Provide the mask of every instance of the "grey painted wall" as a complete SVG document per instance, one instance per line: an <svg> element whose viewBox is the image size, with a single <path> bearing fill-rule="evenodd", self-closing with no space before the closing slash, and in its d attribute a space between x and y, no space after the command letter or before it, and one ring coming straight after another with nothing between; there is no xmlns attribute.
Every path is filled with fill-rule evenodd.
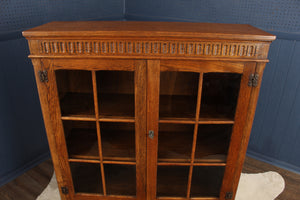
<svg viewBox="0 0 300 200"><path fill-rule="evenodd" d="M166 0L162 1L156 0L149 1L131 0L126 0L126 19L131 20L181 21L204 22L233 23L243 23L252 25L275 34L278 38L271 46L269 55L270 63L268 63L265 71L260 95L248 150L248 155L294 171L300 173L300 80L299 76L300 72L300 0L254 0L250 1L244 0Z"/></svg>
<svg viewBox="0 0 300 200"><path fill-rule="evenodd" d="M272 45L269 56L270 61L265 71L261 89L260 97L258 102L256 114L252 130L252 134L249 145L248 153L254 157L263 159L273 164L275 164L300 173L300 87L300 80L299 76L300 72L300 41L289 39L277 39Z"/></svg>
<svg viewBox="0 0 300 200"><path fill-rule="evenodd" d="M245 23L254 25L268 30L272 30L288 32L299 32L300 23L299 18L300 2L297 0L253 0L249 1L245 0L212 0L208 1L204 0L166 0L162 1L158 0L147 1L137 0L126 0L126 18L135 20L143 18L162 20L193 21L228 23Z"/></svg>
<svg viewBox="0 0 300 200"><path fill-rule="evenodd" d="M123 20L124 6L124 0L112 0L108 1L100 0L85 0L87 1L73 0L72 2L65 0L56 1L46 0L41 1L29 0L5 0L0 2L0 105L0 185L4 184L49 157L49 152L36 86L31 62L27 57L29 53L27 42L21 35L21 31L50 21L73 20Z"/></svg>
<svg viewBox="0 0 300 200"><path fill-rule="evenodd" d="M43 122L39 106L36 87L34 80L32 67L27 57L29 51L26 44L25 39L16 39L18 40L0 41L0 48L1 61L0 74L0 94L1 96L0 113L0 180L2 181L9 178L13 174L21 168L25 168L33 162L48 154L48 149L47 142L44 131Z"/></svg>

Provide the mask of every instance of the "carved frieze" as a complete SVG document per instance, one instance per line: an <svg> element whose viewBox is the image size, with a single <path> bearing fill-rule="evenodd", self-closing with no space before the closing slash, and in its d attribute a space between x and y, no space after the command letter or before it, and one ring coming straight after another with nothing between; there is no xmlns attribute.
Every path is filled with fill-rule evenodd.
<svg viewBox="0 0 300 200"><path fill-rule="evenodd" d="M69 55L79 56L83 55L106 56L136 56L181 57L223 57L228 58L232 57L251 58L259 58L260 50L264 45L264 43L236 42L230 42L226 41L222 42L192 41L150 41L128 40L60 40L44 40L42 41L38 41L39 51L37 54L42 55L51 55L55 56L64 55Z"/></svg>

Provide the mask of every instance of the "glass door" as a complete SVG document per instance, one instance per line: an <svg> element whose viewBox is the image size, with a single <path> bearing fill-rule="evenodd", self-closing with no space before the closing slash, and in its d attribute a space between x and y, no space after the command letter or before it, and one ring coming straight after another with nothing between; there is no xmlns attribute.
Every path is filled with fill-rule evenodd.
<svg viewBox="0 0 300 200"><path fill-rule="evenodd" d="M120 199L139 199L144 198L145 193L141 192L145 190L145 184L143 181L138 185L137 180L144 180L145 172L141 170L141 165L146 165L143 156L145 152L146 135L144 134L146 130L145 104L146 99L145 94L145 74L146 69L143 61L110 61L100 60L96 63L99 67L87 71L88 62L79 70L80 66L75 69L66 67L57 67L55 72L60 106L61 110L61 117L67 149L68 159L75 195L88 195L105 196L106 199L118 197ZM121 67L114 67L119 64Z"/></svg>
<svg viewBox="0 0 300 200"><path fill-rule="evenodd" d="M151 125L147 128L155 130L156 134L153 138L149 137L147 141L152 145L148 150L148 162L152 160L148 172L149 184L148 191L151 192L150 199L170 199L179 198L184 199L205 197L206 198L219 199L229 153L230 141L235 123L235 115L237 108L243 71L243 65L237 70L228 65L222 69L212 67L208 68L211 64L207 62L161 61L156 63L152 63L153 68L148 76L159 76L160 78L156 81L151 81L149 86L151 95L156 95L154 102L158 101L160 108L156 111L153 107L154 113L150 114L150 118L157 120L155 124L148 121ZM148 101L150 107L156 105L155 103Z"/></svg>

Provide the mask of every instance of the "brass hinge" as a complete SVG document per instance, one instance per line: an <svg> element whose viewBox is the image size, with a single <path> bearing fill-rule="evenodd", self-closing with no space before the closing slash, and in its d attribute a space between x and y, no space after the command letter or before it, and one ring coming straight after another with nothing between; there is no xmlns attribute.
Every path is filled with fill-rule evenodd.
<svg viewBox="0 0 300 200"><path fill-rule="evenodd" d="M233 195L233 193L231 192L226 192L225 197L226 200L232 199Z"/></svg>
<svg viewBox="0 0 300 200"><path fill-rule="evenodd" d="M61 187L62 194L68 194L69 192L68 187Z"/></svg>
<svg viewBox="0 0 300 200"><path fill-rule="evenodd" d="M38 71L39 77L41 82L48 82L48 75L46 70L40 70Z"/></svg>
<svg viewBox="0 0 300 200"><path fill-rule="evenodd" d="M256 87L258 84L259 78L259 74L257 73L253 73L255 74L251 74L249 78L248 85L248 86L252 87Z"/></svg>

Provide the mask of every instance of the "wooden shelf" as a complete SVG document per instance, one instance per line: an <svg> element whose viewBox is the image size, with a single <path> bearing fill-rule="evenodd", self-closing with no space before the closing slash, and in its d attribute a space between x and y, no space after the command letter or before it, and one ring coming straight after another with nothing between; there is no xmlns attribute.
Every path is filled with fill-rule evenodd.
<svg viewBox="0 0 300 200"><path fill-rule="evenodd" d="M166 132L159 132L158 151L158 162L190 162L191 157L192 147L193 135L185 132L178 132L174 133Z"/></svg>
<svg viewBox="0 0 300 200"><path fill-rule="evenodd" d="M204 106L202 107L204 108L200 107L200 115L199 119L197 123L200 124L234 124L234 113L230 113L230 111L222 110L218 110L213 108L212 105L208 110L208 108ZM171 116L172 114L169 113L170 116L165 116L165 117L160 116L159 121L161 123L165 123L184 124L194 124L196 123L196 119L191 114L190 117L185 117L175 116L178 114L174 114L174 116ZM178 112L180 111L175 111ZM192 112L191 110L190 113Z"/></svg>
<svg viewBox="0 0 300 200"><path fill-rule="evenodd" d="M190 163L192 150L193 139L194 125L170 124L160 124L160 129L163 129L165 131L159 131L158 140L158 163ZM197 143L196 145L195 158L194 162L199 163L206 163L206 165L225 164L227 157L227 151L228 151L232 125L222 125L199 125L198 130ZM186 130L184 131L177 131L179 130Z"/></svg>
<svg viewBox="0 0 300 200"><path fill-rule="evenodd" d="M105 164L104 167L106 185L107 195L126 195L135 196L136 194L136 170L135 166L129 165L119 165Z"/></svg>
<svg viewBox="0 0 300 200"><path fill-rule="evenodd" d="M105 130L101 132L102 152L104 162L105 161L126 161L135 162L135 136L134 132L126 131L109 131ZM76 159L87 160L84 162L90 162L89 160L100 160L98 146L97 135L96 130L75 128L69 132L66 138L67 143L67 147L70 159Z"/></svg>
<svg viewBox="0 0 300 200"><path fill-rule="evenodd" d="M229 118L199 118L198 124L234 124L234 120L232 120Z"/></svg>
<svg viewBox="0 0 300 200"><path fill-rule="evenodd" d="M202 105L201 103L199 122L203 122L218 123L216 122L223 123L234 123L234 118L235 112L233 108L228 107L221 105Z"/></svg>
<svg viewBox="0 0 300 200"><path fill-rule="evenodd" d="M97 159L94 160L90 159L86 159L82 158L84 159L78 158L69 158L68 160L69 162L82 163L101 163L101 162L99 159L95 160Z"/></svg>
<svg viewBox="0 0 300 200"><path fill-rule="evenodd" d="M96 121L96 118L94 117L89 117L85 116L79 117L81 116L77 117L79 116L62 116L61 119L67 121Z"/></svg>
<svg viewBox="0 0 300 200"><path fill-rule="evenodd" d="M158 166L157 171L157 197L186 197L187 193L187 187L189 171L189 167L187 166Z"/></svg>
<svg viewBox="0 0 300 200"><path fill-rule="evenodd" d="M167 118L162 117L161 119L160 117L159 123L179 124L195 124L196 122L194 119L190 118L179 118L165 117ZM198 124L234 124L233 120L229 118L220 118L222 117L216 118L212 118L205 117L207 118L199 118ZM125 122L134 123L135 121L135 117L130 117L124 116L126 117L116 116L100 116L102 117L98 120L101 122ZM61 118L62 120L77 121L96 121L96 117L80 116L62 116Z"/></svg>
<svg viewBox="0 0 300 200"><path fill-rule="evenodd" d="M218 162L225 163L227 158L227 153L229 148L229 144L231 135L232 125L224 124L220 124L222 125L199 125L198 128L198 132L196 148L195 155L195 162Z"/></svg>
<svg viewBox="0 0 300 200"><path fill-rule="evenodd" d="M158 141L158 162L190 162L192 150L193 138L194 129L194 125L186 124L160 124L159 126Z"/></svg>
<svg viewBox="0 0 300 200"><path fill-rule="evenodd" d="M134 95L124 94L103 94L98 96L99 106L99 117L100 121L119 121L134 122ZM93 94L83 93L67 93L60 101L61 107L62 119L67 120L76 120L91 121L95 119L94 108Z"/></svg>
<svg viewBox="0 0 300 200"><path fill-rule="evenodd" d="M194 124L196 123L195 119L191 118L183 118L167 117L160 117L159 122L160 123L176 124Z"/></svg>
<svg viewBox="0 0 300 200"><path fill-rule="evenodd" d="M129 122L131 123L135 122L135 118L133 117L117 117L111 116L113 117L100 118L99 121L102 122ZM71 121L96 121L96 118L94 117L89 117L81 116L83 117L71 116L62 116L61 118L62 120Z"/></svg>
<svg viewBox="0 0 300 200"><path fill-rule="evenodd" d="M73 129L68 135L66 139L68 152L69 154L69 158L76 159L84 159L99 160L99 153L96 130L84 129Z"/></svg>
<svg viewBox="0 0 300 200"><path fill-rule="evenodd" d="M123 131L101 131L102 143L102 148L103 160L109 160L128 161L135 161L135 136L134 132L129 131L125 131L121 130Z"/></svg>
<svg viewBox="0 0 300 200"><path fill-rule="evenodd" d="M198 124L234 124L234 120L230 119L231 118L221 117L215 117L217 118L210 117L206 117L204 118L199 118ZM179 124L194 124L196 123L195 119L191 118L181 118L163 117L159 119L159 123Z"/></svg>
<svg viewBox="0 0 300 200"><path fill-rule="evenodd" d="M204 161L200 163L196 163L186 162L187 163L181 162L175 162L161 161L161 160L165 160L161 158L160 162L158 162L158 166L226 166L226 163L224 162L219 161L221 160L217 161L219 160L206 160L206 163L205 160L201 160ZM178 160L181 161L183 160ZM173 161L172 159L171 161Z"/></svg>
<svg viewBox="0 0 300 200"><path fill-rule="evenodd" d="M160 95L159 109L159 113L160 119L167 118L187 118L193 120L195 120L196 106L197 96L185 95Z"/></svg>
<svg viewBox="0 0 300 200"><path fill-rule="evenodd" d="M94 103L93 98L93 94L91 93L67 93L60 99L61 115L65 117L77 117L94 118L95 116Z"/></svg>
<svg viewBox="0 0 300 200"><path fill-rule="evenodd" d="M102 117L98 120L101 122L123 122L134 123L135 121L135 117L129 117L127 116L123 117L119 116L117 117L113 116L109 117L111 116L105 116L107 117L99 116Z"/></svg>

